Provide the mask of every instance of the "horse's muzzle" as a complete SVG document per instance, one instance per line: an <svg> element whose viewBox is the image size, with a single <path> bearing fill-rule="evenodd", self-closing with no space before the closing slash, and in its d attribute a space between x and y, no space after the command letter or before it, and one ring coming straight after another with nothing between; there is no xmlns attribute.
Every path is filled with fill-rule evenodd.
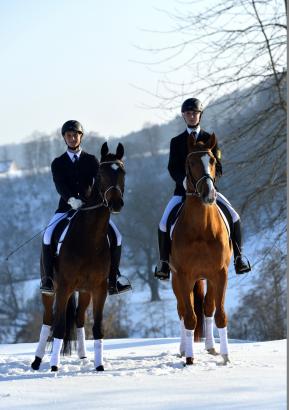
<svg viewBox="0 0 289 410"><path fill-rule="evenodd" d="M124 205L124 202L122 198L119 198L109 201L108 205L109 209L112 213L119 213Z"/></svg>
<svg viewBox="0 0 289 410"><path fill-rule="evenodd" d="M215 203L216 201L216 193L215 189L211 190L210 190L208 194L202 195L201 196L202 202L206 205L211 205Z"/></svg>

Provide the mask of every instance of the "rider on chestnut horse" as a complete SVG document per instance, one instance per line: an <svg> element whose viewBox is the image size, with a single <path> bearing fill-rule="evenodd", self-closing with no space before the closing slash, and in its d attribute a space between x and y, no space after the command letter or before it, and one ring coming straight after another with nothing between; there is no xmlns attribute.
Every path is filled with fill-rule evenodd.
<svg viewBox="0 0 289 410"><path fill-rule="evenodd" d="M160 260L160 269L156 268L155 275L158 279L164 280L168 280L170 277L169 256L170 252L170 238L167 229L167 220L174 208L180 204L185 196L185 190L184 186L186 174L185 167L185 163L188 153L187 138L195 138L197 142L200 141L206 143L211 135L200 127L200 120L204 110L202 102L195 98L189 98L183 102L181 109L182 115L187 127L185 131L171 140L170 145L170 151L168 167L169 172L176 185L174 195L169 202L160 221L158 233ZM232 217L233 225L233 229L231 235L234 253L234 261L235 269L237 274L242 274L251 270L249 262L242 255L242 242L240 218L238 214L227 199L219 192L217 192L217 203L225 207ZM222 173L221 152L216 143L212 151L216 159L216 176L221 177Z"/></svg>
<svg viewBox="0 0 289 410"><path fill-rule="evenodd" d="M82 140L83 132L83 127L78 121L70 120L63 124L61 132L67 147L66 152L59 157L54 159L51 165L52 174L56 189L60 196L58 208L49 223L43 235L42 250L42 263L41 292L47 294L54 295L53 279L54 275L54 256L50 245L53 232L57 224L66 217L68 211L79 209L83 204L82 199L88 187L92 184L93 180L98 178L99 162L95 156L83 151L80 145ZM119 270L119 266L121 254L121 235L114 223L110 220L109 224L115 238L110 242L111 250L111 262L108 291L110 295L126 292L131 289L131 285L127 284L122 285L117 278L121 276Z"/></svg>

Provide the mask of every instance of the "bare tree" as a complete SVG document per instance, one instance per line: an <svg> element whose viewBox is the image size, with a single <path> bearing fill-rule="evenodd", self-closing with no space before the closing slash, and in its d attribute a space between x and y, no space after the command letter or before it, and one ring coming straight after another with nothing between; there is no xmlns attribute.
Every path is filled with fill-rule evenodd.
<svg viewBox="0 0 289 410"><path fill-rule="evenodd" d="M203 119L203 125L218 131L220 145L224 152L224 164L228 183L221 181L225 190L228 185L240 187L235 192L241 214L246 211L250 215L260 216L260 204L271 203L274 197L274 207L268 209L266 220L263 211L259 221L259 228L263 225L267 228L277 221L285 220L286 208L285 194L286 178L285 166L286 162L286 51L287 29L286 21L287 3L283 0L221 0L213 2L204 0L187 2L178 2L182 8L172 13L165 12L173 23L173 29L164 35L170 40L170 45L143 49L157 57L145 64L158 69L164 76L158 87L156 108L172 110L179 109L181 102L188 97L198 97L208 104ZM284 231L284 224L281 224L279 234ZM242 185L241 179L247 182ZM253 184L247 183L251 179Z"/></svg>
<svg viewBox="0 0 289 410"><path fill-rule="evenodd" d="M128 177L126 185L125 200L125 206L120 219L120 227L124 237L124 242L127 246L127 257L132 268L133 266L135 272L132 279L139 279L142 285L148 285L150 289L152 301L160 300L159 289L159 281L154 278L154 268L159 258L157 240L157 229L161 215L162 209L164 208L169 192L162 186L167 186L169 179L168 175L165 176L159 172L165 168L167 160L166 156L159 155L158 150L159 137L158 132L158 127L147 128L142 132L141 143L143 147L143 154L130 159L127 163L127 169Z"/></svg>
<svg viewBox="0 0 289 410"><path fill-rule="evenodd" d="M238 307L230 320L230 337L242 339L259 340L274 340L286 338L287 329L286 316L286 257L284 253L279 249L274 248L264 250L264 256L266 263L254 281L252 288L245 293L242 298Z"/></svg>

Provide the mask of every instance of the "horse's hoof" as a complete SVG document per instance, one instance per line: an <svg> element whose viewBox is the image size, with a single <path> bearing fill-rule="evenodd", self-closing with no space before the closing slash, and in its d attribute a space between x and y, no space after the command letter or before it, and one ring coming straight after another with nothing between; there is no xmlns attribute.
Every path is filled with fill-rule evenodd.
<svg viewBox="0 0 289 410"><path fill-rule="evenodd" d="M87 359L87 356L84 356L80 357L80 361L81 360Z"/></svg>
<svg viewBox="0 0 289 410"><path fill-rule="evenodd" d="M228 355L229 354L222 354L223 361L223 365L227 365L225 364L230 363L230 361Z"/></svg>
<svg viewBox="0 0 289 410"><path fill-rule="evenodd" d="M212 355L216 356L220 354L214 349L216 348L210 348L206 350L208 351L207 352Z"/></svg>
<svg viewBox="0 0 289 410"><path fill-rule="evenodd" d="M51 366L51 372L57 372L58 370L58 366Z"/></svg>
<svg viewBox="0 0 289 410"><path fill-rule="evenodd" d="M191 357L187 357L186 360L186 366L189 365L193 365L193 360L195 360Z"/></svg>
<svg viewBox="0 0 289 410"><path fill-rule="evenodd" d="M42 359L36 356L35 355L35 359L31 364L31 368L34 370L39 370Z"/></svg>
<svg viewBox="0 0 289 410"><path fill-rule="evenodd" d="M100 366L96 367L96 370L97 372L104 371L104 369L103 365L98 365Z"/></svg>
<svg viewBox="0 0 289 410"><path fill-rule="evenodd" d="M180 351L180 357L185 357L185 352L184 351Z"/></svg>

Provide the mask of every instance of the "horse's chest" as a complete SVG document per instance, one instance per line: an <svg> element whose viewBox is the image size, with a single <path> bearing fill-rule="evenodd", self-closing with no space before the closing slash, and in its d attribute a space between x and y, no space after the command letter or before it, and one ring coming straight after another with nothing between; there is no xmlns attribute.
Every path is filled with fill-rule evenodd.
<svg viewBox="0 0 289 410"><path fill-rule="evenodd" d="M179 264L183 265L185 260L185 263L196 269L201 269L210 270L212 266L215 267L223 264L223 247L221 243L215 240L208 241L201 238L197 238L197 239L189 243L184 243L176 248L177 252L172 252L173 259Z"/></svg>

